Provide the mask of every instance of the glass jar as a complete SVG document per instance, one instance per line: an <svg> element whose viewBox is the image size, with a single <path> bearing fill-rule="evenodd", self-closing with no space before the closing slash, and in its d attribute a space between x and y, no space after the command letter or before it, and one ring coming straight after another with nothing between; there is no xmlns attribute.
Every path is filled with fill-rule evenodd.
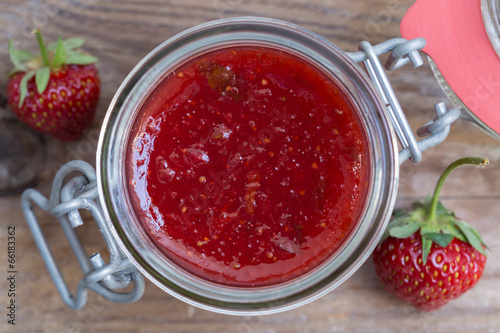
<svg viewBox="0 0 500 333"><path fill-rule="evenodd" d="M388 52L386 68L391 71L411 62L415 68L423 64L419 51L427 44L423 38L408 40L401 38L392 39L373 46L366 42L360 42L360 51L347 54L325 39L296 25L272 19L252 17L240 17L209 22L185 31L161 44L141 61L127 77L112 100L102 127L97 152L97 171L85 161L71 161L62 166L55 175L50 196L46 197L34 189L28 189L22 194L21 205L31 232L51 276L64 302L73 309L79 309L85 305L88 289L114 302L129 303L139 300L144 291L144 275L161 289L187 303L209 310L225 314L258 315L278 312L294 308L310 302L336 288L355 272L371 254L385 230L395 202L399 176L399 165L408 158L417 163L421 160L422 151L442 142L449 133L451 123L460 117L460 110L453 108L448 110L443 102L435 105L436 117L417 130L420 141L415 138L378 57ZM369 169L364 205L358 213L358 219L340 246L326 260L299 276L280 283L259 286L239 287L215 283L191 273L168 258L154 243L141 225L128 194L126 159L132 128L150 94L165 77L187 62L214 51L231 47L250 47L250 45L290 54L321 72L323 77L334 83L352 110L365 137ZM69 289L34 213L34 204L58 219L84 275L74 295ZM95 253L88 257L74 229L84 224L78 210L86 210L91 213L107 246L110 259L106 264L100 254ZM364 69L357 64L364 63Z"/></svg>
<svg viewBox="0 0 500 333"><path fill-rule="evenodd" d="M97 155L97 180L101 202L110 224L114 237L125 254L146 277L163 290L188 303L217 312L232 314L256 314L271 313L296 307L314 300L337 287L356 271L369 256L380 239L388 221L395 201L398 182L399 165L396 138L385 106L369 78L347 54L323 38L292 24L271 19L255 18L221 19L192 28L164 42L139 63L121 85L110 106L102 128ZM292 53L321 69L338 85L350 103L366 134L371 168L366 204L354 229L342 246L325 262L302 276L280 284L262 287L234 287L214 283L189 273L169 260L155 245L143 229L131 206L125 179L125 157L131 129L144 101L152 90L170 73L183 63L206 53L229 46L262 46Z"/></svg>

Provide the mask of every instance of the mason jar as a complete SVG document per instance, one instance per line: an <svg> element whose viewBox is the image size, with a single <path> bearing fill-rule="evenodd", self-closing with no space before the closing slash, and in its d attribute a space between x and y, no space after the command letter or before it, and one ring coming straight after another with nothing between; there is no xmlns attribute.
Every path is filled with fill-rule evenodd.
<svg viewBox="0 0 500 333"><path fill-rule="evenodd" d="M162 290L187 303L219 313L244 315L267 314L295 308L310 302L333 290L349 278L368 258L381 238L389 221L395 202L399 179L399 165L408 158L418 163L421 151L441 142L449 132L450 123L459 117L459 111L450 112L442 105L436 106L437 117L418 131L426 138L417 143L378 59L379 54L391 51L387 65L391 70L411 61L415 67L422 63L418 53L425 44L423 40L406 41L401 38L385 42L374 47L365 42L360 45L360 51L348 54L324 38L293 24L273 19L252 17L239 17L208 22L187 30L165 41L144 58L130 73L119 88L110 105L103 124L97 149L96 172L92 173L91 167L74 161L64 167L54 181L53 192L63 191L63 196L52 192L50 201L45 199L36 191L27 191L23 197L23 209L35 239L61 295L68 305L76 309L84 306L86 287L111 300L123 303L133 302L141 297L144 286L141 274ZM253 285L237 285L215 282L183 267L157 246L140 222L140 212L132 203L127 182L127 157L134 125L140 120L142 107L161 82L182 65L218 50L240 47L258 47L292 55L318 72L334 84L350 107L365 139L367 162L367 181L364 200L351 229L338 248L325 259L302 274L276 283ZM111 251L109 264L105 265L100 257L94 254L90 259L95 270L86 261L82 247L75 250L85 275L75 298L70 293L52 257L32 211L33 202L57 217L67 214L73 229L83 223L77 216L77 209L90 209ZM114 293L113 288L125 287L131 280L136 282L133 294ZM63 187L63 178L75 170L85 174ZM77 246L76 237L63 221L64 230L73 246Z"/></svg>
<svg viewBox="0 0 500 333"><path fill-rule="evenodd" d="M247 313L252 312L267 313L296 307L313 300L334 289L355 272L371 253L379 240L389 219L395 201L398 181L398 154L395 137L387 112L371 82L360 68L348 55L326 40L295 25L270 19L252 18L239 18L214 21L188 30L166 41L144 58L123 82L111 104L104 122L98 147L97 162L98 185L102 204L112 224L113 234L122 249L144 275L161 289L180 299L203 308L225 313ZM303 275L275 285L256 287L238 287L216 283L192 274L172 262L155 244L144 230L130 202L125 175L125 160L132 127L145 100L164 77L191 59L197 58L215 50L239 46L265 47L293 54L319 69L339 87L351 106L367 138L370 171L366 202L352 232L339 249L323 263Z"/></svg>

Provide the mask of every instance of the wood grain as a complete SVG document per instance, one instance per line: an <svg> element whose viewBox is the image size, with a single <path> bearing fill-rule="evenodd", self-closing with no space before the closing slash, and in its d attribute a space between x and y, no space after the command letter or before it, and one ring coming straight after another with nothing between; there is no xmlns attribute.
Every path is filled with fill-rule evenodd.
<svg viewBox="0 0 500 333"><path fill-rule="evenodd" d="M426 152L420 165L405 163L401 168L397 207L406 207L430 193L441 171L454 159L468 155L488 156L492 164L484 170L465 168L456 170L443 189L443 202L465 219L470 220L482 233L491 250L483 278L473 290L436 312L422 314L385 292L376 277L371 262L367 262L344 284L321 299L295 310L275 315L250 317L225 316L197 309L172 298L148 282L144 297L135 304L117 306L91 293L86 307L78 311L69 310L61 300L46 270L22 215L18 196L0 197L0 332L254 332L258 333L313 332L500 332L500 224L497 219L500 214L500 144L469 123L461 121L454 124L449 138L442 144ZM0 45L7 45L8 39L15 38L16 47L34 49L35 43L30 31L37 26L41 27L47 40L54 40L58 34L86 37L86 48L100 58L99 67L102 79L102 95L94 125L82 140L67 144L48 138L49 159L37 187L43 194L48 194L51 181L58 166L72 159L83 159L95 165L95 151L101 123L114 93L127 74L149 51L169 37L196 24L219 18L248 15L265 16L291 21L322 35L347 51L355 51L359 41L365 39L375 43L399 36L399 22L411 4L412 0L296 0L292 1L194 0L105 0L3 0L0 4ZM417 71L405 67L389 75L412 126L416 128L434 117L432 105L446 99L427 65ZM6 254L7 228L10 224L17 227L17 326L7 325L5 311L7 305ZM73 288L81 277L76 265L67 255L69 248L58 225L46 215L40 215L40 221L64 274ZM78 232L89 252L106 252L96 226L88 218ZM7 72L10 67L4 46L0 51L0 72ZM0 75L0 93L4 94L7 78Z"/></svg>

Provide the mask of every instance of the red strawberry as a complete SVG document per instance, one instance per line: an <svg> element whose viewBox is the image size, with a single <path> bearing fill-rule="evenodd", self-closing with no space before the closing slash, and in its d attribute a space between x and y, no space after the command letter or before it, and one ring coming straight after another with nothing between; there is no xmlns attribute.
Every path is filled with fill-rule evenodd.
<svg viewBox="0 0 500 333"><path fill-rule="evenodd" d="M390 223L382 240L373 253L373 259L376 271L387 290L411 304L424 311L432 311L444 305L473 287L481 277L486 263L485 246L477 230L464 221L457 219L452 211L445 208L439 201L439 194L445 179L452 170L463 164L474 164L484 166L488 164L488 160L480 158L463 158L452 163L444 172L438 182L433 197L429 196L424 203L416 203L413 211L407 212L396 212L394 220Z"/></svg>
<svg viewBox="0 0 500 333"><path fill-rule="evenodd" d="M41 34L39 30L35 30L40 49L40 55L36 56L26 51L14 49L11 40L9 44L9 54L15 68L10 74L10 78L7 87L7 98L13 112L24 122L36 131L51 135L61 140L67 141L78 139L92 122L100 92L100 82L97 70L94 64L98 59L82 52L79 48L83 45L84 40L80 38L71 38L63 41L60 36L57 42L46 47Z"/></svg>

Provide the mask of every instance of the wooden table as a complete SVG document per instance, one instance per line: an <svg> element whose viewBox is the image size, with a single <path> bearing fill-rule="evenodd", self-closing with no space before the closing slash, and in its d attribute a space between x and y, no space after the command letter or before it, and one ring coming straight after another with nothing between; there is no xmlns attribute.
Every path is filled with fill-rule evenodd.
<svg viewBox="0 0 500 333"><path fill-rule="evenodd" d="M406 163L402 166L397 206L406 207L431 192L440 172L453 160L468 155L489 156L492 165L482 171L466 168L457 170L445 185L442 200L460 216L474 223L491 249L483 278L473 290L440 310L430 313L420 312L385 292L375 274L369 260L344 284L323 298L295 310L270 316L242 317L220 315L195 308L173 298L147 281L145 296L137 303L126 305L113 304L91 293L86 307L78 311L68 309L59 297L43 263L21 212L19 195L0 198L0 332L260 332L500 332L500 224L497 219L500 214L500 143L467 122L460 121L453 125L449 138L442 144L424 154L424 161L418 165ZM59 165L73 159L83 159L95 165L95 151L101 123L114 93L129 71L152 49L167 38L196 24L223 17L250 15L271 17L291 21L324 36L347 51L356 51L358 42L365 39L375 43L399 36L398 25L413 0L301 0L253 1L231 0L158 0L98 1L54 0L50 1L4 0L0 3L0 37L1 53L0 73L10 70L6 47L9 38L15 38L18 48L35 49L35 41L29 32L36 26L43 29L46 40L55 40L58 34L86 37L86 49L100 58L99 67L102 80L102 94L95 121L85 137L76 142L64 143L48 138L48 160L37 187L43 193L48 195L52 178ZM416 128L433 117L433 105L446 99L427 65L415 71L405 67L389 75L412 126ZM69 248L57 223L47 216L40 214L41 224L72 289L81 277L78 267L68 254ZM17 275L16 286L16 327L8 325L5 313L9 302L7 274L7 226L16 226ZM87 219L78 231L89 252L105 252L103 242L93 223ZM0 77L0 91L5 94L6 76Z"/></svg>

